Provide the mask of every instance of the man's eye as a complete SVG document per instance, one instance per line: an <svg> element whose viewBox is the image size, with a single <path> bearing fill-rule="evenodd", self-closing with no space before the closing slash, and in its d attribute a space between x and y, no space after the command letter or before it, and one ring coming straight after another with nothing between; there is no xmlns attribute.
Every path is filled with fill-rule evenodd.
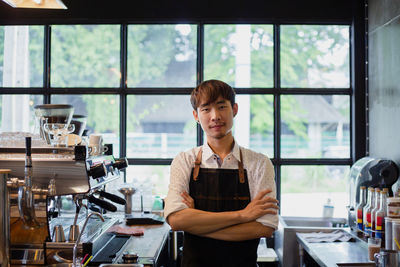
<svg viewBox="0 0 400 267"><path fill-rule="evenodd" d="M206 112L210 109L207 108L204 108L200 111Z"/></svg>
<svg viewBox="0 0 400 267"><path fill-rule="evenodd" d="M224 106L221 106L218 108L222 109L226 108L225 104Z"/></svg>

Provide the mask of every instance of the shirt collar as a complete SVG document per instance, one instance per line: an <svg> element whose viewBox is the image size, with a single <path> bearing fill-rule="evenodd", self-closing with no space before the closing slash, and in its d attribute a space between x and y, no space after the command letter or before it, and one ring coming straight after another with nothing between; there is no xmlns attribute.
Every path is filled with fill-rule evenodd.
<svg viewBox="0 0 400 267"><path fill-rule="evenodd" d="M206 161L212 157L213 157L216 155L212 150L208 144L207 141L203 146L202 148L203 152L202 157L202 161ZM236 141L234 139L234 146L231 152L231 154L235 157L237 161L240 161L240 148Z"/></svg>

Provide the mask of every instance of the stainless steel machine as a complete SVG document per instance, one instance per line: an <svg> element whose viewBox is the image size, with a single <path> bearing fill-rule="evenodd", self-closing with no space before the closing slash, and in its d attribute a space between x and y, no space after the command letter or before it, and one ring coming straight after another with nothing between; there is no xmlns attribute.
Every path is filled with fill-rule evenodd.
<svg viewBox="0 0 400 267"><path fill-rule="evenodd" d="M126 158L116 159L111 155L103 155L95 157L88 157L88 150L86 146L63 147L33 147L28 154L28 144L27 147L0 147L0 167L1 171L0 192L0 240L2 248L0 252L0 267L11 265L49 264L72 261L74 250L77 257L84 255L96 255L117 237L106 232L109 227L119 222L115 216L108 216L117 209L114 203L125 205L125 200L106 191L106 185L120 177L120 171L128 166ZM88 214L90 209L97 212Z"/></svg>

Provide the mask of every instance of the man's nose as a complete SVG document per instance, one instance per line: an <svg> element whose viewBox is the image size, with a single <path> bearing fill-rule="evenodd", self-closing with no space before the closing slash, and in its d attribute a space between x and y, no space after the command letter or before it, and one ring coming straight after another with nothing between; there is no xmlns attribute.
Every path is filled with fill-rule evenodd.
<svg viewBox="0 0 400 267"><path fill-rule="evenodd" d="M214 120L218 120L222 119L220 117L220 111L219 113L218 109L214 108L211 110L211 119Z"/></svg>

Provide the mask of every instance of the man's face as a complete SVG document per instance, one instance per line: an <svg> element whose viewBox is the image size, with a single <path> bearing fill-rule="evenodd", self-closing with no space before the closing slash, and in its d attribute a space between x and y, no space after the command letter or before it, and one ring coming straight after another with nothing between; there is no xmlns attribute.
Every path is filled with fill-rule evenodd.
<svg viewBox="0 0 400 267"><path fill-rule="evenodd" d="M203 99L197 109L197 111L193 111L194 118L199 121L208 138L220 139L228 135L231 135L231 131L233 126L233 117L237 114L238 108L236 102L232 108L230 101L225 99L220 96L215 102L211 103L206 103Z"/></svg>

